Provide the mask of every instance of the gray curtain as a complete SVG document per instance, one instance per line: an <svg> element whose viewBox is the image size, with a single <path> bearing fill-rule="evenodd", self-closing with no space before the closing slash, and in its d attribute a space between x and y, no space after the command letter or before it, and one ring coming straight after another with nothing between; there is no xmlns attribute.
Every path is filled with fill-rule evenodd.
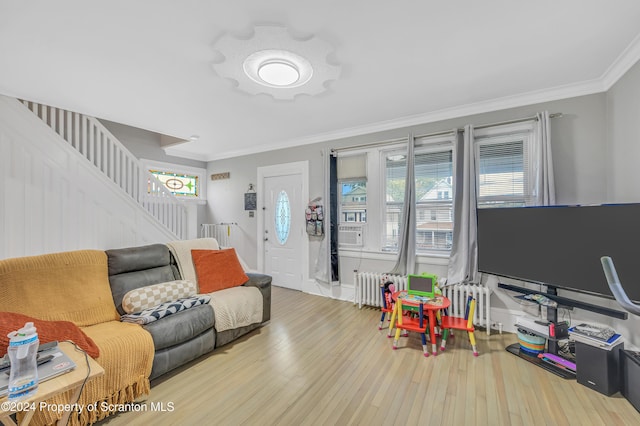
<svg viewBox="0 0 640 426"><path fill-rule="evenodd" d="M416 257L416 214L414 156L414 137L411 133L408 138L407 149L405 190L402 214L400 225L398 255L395 266L390 272L393 274L406 275L415 273Z"/></svg>
<svg viewBox="0 0 640 426"><path fill-rule="evenodd" d="M449 262L447 284L476 283L478 278L477 263L477 233L476 210L477 206L476 181L476 159L474 147L474 131L472 125L466 125L463 134L457 133L455 149L454 186L454 222L452 246Z"/></svg>
<svg viewBox="0 0 640 426"><path fill-rule="evenodd" d="M549 114L547 110L536 115L537 119L534 144L535 144L534 154L535 182L534 195L535 205L555 205L555 187L550 137L550 133Z"/></svg>
<svg viewBox="0 0 640 426"><path fill-rule="evenodd" d="M318 255L315 264L314 273L314 277L317 282L327 284L331 282L331 226L332 226L330 218L332 209L336 208L331 204L330 191L330 158L332 154L330 149L326 148L322 150L323 162L323 185L324 189L322 198L324 203L324 230L325 234L322 238L319 248Z"/></svg>

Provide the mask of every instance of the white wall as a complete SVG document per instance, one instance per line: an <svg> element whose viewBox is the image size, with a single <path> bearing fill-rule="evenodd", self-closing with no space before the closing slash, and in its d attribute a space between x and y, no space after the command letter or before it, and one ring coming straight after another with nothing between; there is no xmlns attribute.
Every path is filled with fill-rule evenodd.
<svg viewBox="0 0 640 426"><path fill-rule="evenodd" d="M99 171L16 99L0 96L0 204L0 259L80 249L107 249L170 241L175 238L141 207L132 200L112 182L102 176Z"/></svg>

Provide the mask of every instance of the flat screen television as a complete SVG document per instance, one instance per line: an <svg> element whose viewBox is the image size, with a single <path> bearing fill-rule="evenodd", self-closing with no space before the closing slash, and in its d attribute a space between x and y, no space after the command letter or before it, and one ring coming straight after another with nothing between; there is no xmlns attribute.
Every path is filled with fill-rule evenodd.
<svg viewBox="0 0 640 426"><path fill-rule="evenodd" d="M481 272L559 288L613 298L607 283L600 260L601 256L610 256L613 260L622 285L631 300L640 302L640 204L613 204L593 206L563 206L477 209L478 237L478 268Z"/></svg>

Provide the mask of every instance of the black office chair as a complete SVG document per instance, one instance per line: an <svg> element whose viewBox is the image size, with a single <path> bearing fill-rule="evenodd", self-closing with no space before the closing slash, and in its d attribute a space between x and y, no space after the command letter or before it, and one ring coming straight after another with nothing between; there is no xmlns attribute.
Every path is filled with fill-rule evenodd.
<svg viewBox="0 0 640 426"><path fill-rule="evenodd" d="M631 313L640 316L640 306L633 303L628 297L621 284L612 259L606 256L600 258L608 284L615 298L622 307Z"/></svg>

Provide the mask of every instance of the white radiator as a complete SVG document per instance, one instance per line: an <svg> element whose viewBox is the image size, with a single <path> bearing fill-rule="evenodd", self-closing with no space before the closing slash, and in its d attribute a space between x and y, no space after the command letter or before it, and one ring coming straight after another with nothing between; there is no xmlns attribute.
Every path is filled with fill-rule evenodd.
<svg viewBox="0 0 640 426"><path fill-rule="evenodd" d="M219 224L201 224L201 238L215 238L217 241L220 247L232 247L232 241L233 237L237 230L237 223L221 223Z"/></svg>
<svg viewBox="0 0 640 426"><path fill-rule="evenodd" d="M355 295L354 304L358 304L360 309L364 305L368 305L378 307L382 307L382 303L380 285L388 281L392 281L395 285L397 291L406 290L407 286L406 284L407 280L406 276L392 275L383 273L367 272L362 272L354 271Z"/></svg>
<svg viewBox="0 0 640 426"><path fill-rule="evenodd" d="M467 299L468 295L476 298L476 307L473 321L474 325L478 325L486 327L487 335L489 335L491 327L490 314L490 298L491 292L488 287L480 285L467 285L458 284L446 286L442 289L443 295L450 299L451 305L448 312L450 316L464 317Z"/></svg>

